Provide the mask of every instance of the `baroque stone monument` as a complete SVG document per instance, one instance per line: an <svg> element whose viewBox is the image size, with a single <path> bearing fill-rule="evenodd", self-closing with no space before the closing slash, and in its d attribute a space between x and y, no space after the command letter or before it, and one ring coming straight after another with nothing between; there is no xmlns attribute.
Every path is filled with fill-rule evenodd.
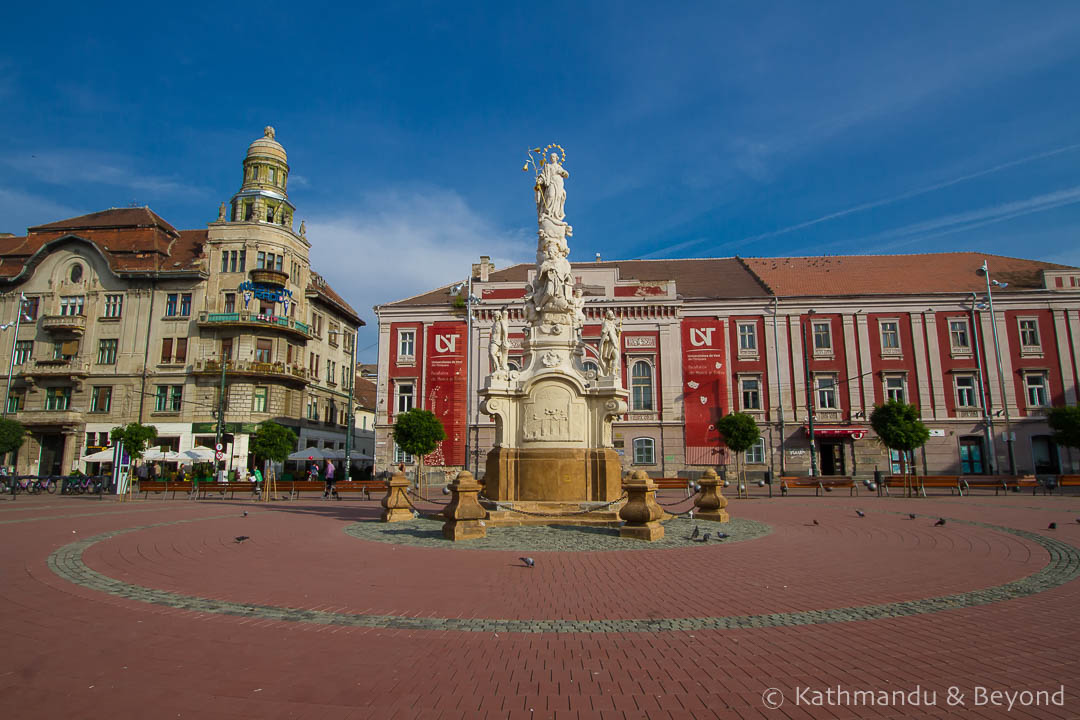
<svg viewBox="0 0 1080 720"><path fill-rule="evenodd" d="M585 369L582 330L585 319L583 294L573 277L567 239L572 236L572 226L565 221L566 181L565 153L558 144L532 150L523 170L533 169L538 228L535 275L525 289L523 367L519 372L508 365L508 317L496 311L491 331L489 353L492 370L481 391L481 410L495 419L495 445L487 457L484 493L489 500L540 503L603 503L618 499L622 494L621 461L612 444L612 420L627 410L627 394L620 381L620 327L611 311L605 316L599 353L599 371Z"/></svg>

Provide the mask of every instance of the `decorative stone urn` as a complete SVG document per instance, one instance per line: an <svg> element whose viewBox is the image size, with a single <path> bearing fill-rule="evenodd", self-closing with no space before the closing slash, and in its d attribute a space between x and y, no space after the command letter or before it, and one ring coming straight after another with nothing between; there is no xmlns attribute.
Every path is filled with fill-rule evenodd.
<svg viewBox="0 0 1080 720"><path fill-rule="evenodd" d="M698 508L695 517L718 522L728 522L730 517L726 509L729 501L723 496L721 487L722 482L714 469L708 468L697 482L701 488L693 504Z"/></svg>
<svg viewBox="0 0 1080 720"><path fill-rule="evenodd" d="M636 470L623 487L629 498L618 515L627 523L620 528L620 537L652 541L658 540L664 537L665 531L659 520L663 515L663 510L655 501L656 485L644 470Z"/></svg>
<svg viewBox="0 0 1080 720"><path fill-rule="evenodd" d="M478 495L482 488L476 481L471 472L465 470L460 472L452 483L448 486L452 496L450 503L444 509L442 513L447 520L442 527L443 537L455 541L486 537L486 526L484 522L488 512L479 504Z"/></svg>
<svg viewBox="0 0 1080 720"><path fill-rule="evenodd" d="M409 484L405 474L398 472L389 479L387 493L382 499L381 504L384 509L381 518L383 522L398 522L415 519L406 494Z"/></svg>

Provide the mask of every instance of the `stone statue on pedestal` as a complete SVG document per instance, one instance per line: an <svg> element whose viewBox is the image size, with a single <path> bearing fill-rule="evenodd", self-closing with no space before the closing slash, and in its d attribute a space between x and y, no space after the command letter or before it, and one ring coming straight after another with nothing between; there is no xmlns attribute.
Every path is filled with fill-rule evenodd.
<svg viewBox="0 0 1080 720"><path fill-rule="evenodd" d="M219 209L218 222L226 222L226 206L225 202L221 202Z"/></svg>
<svg viewBox="0 0 1080 720"><path fill-rule="evenodd" d="M618 376L620 367L621 329L616 323L614 313L609 309L605 315L601 332L600 349L599 355L601 363L601 373L606 376Z"/></svg>
<svg viewBox="0 0 1080 720"><path fill-rule="evenodd" d="M508 330L504 316L501 311L494 311L494 322L491 329L489 345L489 356L491 361L493 377L497 372L502 376L506 376L508 369L509 341Z"/></svg>

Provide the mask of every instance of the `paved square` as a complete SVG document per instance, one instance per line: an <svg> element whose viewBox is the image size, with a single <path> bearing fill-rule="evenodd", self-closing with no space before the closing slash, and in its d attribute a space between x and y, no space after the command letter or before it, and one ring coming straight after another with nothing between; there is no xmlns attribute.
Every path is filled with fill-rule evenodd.
<svg viewBox="0 0 1080 720"><path fill-rule="evenodd" d="M124 504L87 498L25 497L0 501L0 528L5 668L0 673L0 714L13 718L607 718L1080 717L1080 498L983 494L966 497L896 498L794 497L731 502L735 522L724 526L678 519L668 522L666 542L626 551L597 529L492 530L483 545L441 543L430 521L381 526L376 501L250 503L151 499ZM708 543L689 539L694 525L712 534ZM524 567L520 555L535 557L536 568Z"/></svg>

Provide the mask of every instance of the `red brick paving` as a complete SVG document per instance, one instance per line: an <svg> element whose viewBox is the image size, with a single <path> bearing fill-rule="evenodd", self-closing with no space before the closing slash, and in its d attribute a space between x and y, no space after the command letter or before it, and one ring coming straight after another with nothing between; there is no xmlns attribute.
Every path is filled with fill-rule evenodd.
<svg viewBox="0 0 1080 720"><path fill-rule="evenodd" d="M76 498L21 498L0 503L2 629L7 661L0 675L0 712L5 717L398 718L737 718L958 717L1080 718L1080 581L1005 603L888 620L781 628L612 635L405 631L310 625L195 613L123 600L66 582L47 568L49 553L74 539L115 529L234 513L235 517L141 530L94 544L85 555L86 564L108 576L140 585L215 598L362 613L514 618L693 617L821 609L926 597L996 585L1031 574L1046 564L1047 552L1029 540L959 523L932 529L932 518L913 521L892 512L940 515L1052 534L1071 545L1080 545L1080 498L1002 497L904 499L790 498L732 503L733 513L773 525L772 535L745 543L644 553L539 553L535 572L514 568L515 553L425 549L363 542L342 532L345 524L375 517L375 502L277 504L266 507L235 502L145 501L127 505ZM794 706L793 687L835 687L939 691L936 708ZM1052 689L1066 685L1065 708L971 708L970 691L976 684L1002 689ZM777 686L790 697L780 710L764 709L760 693ZM969 694L968 708L946 706L945 689L954 684ZM238 533L253 537L241 546L231 541Z"/></svg>

